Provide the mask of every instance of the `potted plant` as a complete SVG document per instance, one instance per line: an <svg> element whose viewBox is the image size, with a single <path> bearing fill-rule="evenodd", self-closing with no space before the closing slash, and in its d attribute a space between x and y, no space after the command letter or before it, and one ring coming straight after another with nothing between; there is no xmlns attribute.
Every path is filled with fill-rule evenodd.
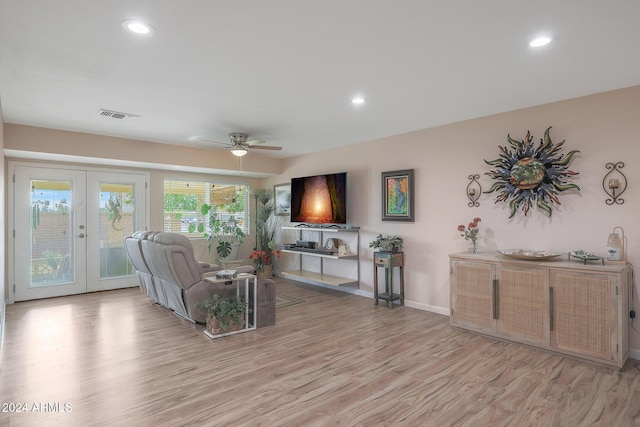
<svg viewBox="0 0 640 427"><path fill-rule="evenodd" d="M398 236L394 236L386 235L379 234L369 245L370 248L378 249L385 252L398 252L402 251L403 245L403 239Z"/></svg>
<svg viewBox="0 0 640 427"><path fill-rule="evenodd" d="M256 200L256 245L250 257L253 261L259 278L271 278L275 261L280 258L280 251L277 247L276 239L281 225L280 217L275 215L275 199L273 193L267 190L258 190L254 196Z"/></svg>
<svg viewBox="0 0 640 427"><path fill-rule="evenodd" d="M240 330L244 327L245 319L245 315L247 308L247 302L244 295L234 296L226 296L215 294L206 299L204 303L198 304L195 307L206 313L206 326L208 331L214 335Z"/></svg>
<svg viewBox="0 0 640 427"><path fill-rule="evenodd" d="M211 239L216 238L216 251L220 259L228 258L232 252L233 244L242 244L244 240L245 234L240 225L240 222L236 214L244 209L237 201L231 203L218 206L218 205L201 204L200 211L204 218L208 217L208 221L190 224L188 231L191 233L197 232L204 233L204 237L208 239L209 243L208 247L210 252L212 246Z"/></svg>

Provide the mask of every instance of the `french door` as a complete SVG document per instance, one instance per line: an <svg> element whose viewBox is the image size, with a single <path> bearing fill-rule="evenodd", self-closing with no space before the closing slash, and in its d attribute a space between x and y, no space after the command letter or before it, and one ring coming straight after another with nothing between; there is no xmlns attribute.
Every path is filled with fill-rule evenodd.
<svg viewBox="0 0 640 427"><path fill-rule="evenodd" d="M20 301L135 286L139 283L124 250L123 238L146 226L146 174L121 173L23 165L15 164L13 168L14 179L13 200L13 227L14 243L10 268L13 273L15 301Z"/></svg>

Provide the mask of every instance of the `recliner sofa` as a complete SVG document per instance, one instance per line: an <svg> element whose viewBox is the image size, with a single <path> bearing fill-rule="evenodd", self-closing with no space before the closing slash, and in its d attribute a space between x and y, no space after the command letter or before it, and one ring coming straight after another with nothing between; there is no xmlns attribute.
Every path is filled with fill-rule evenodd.
<svg viewBox="0 0 640 427"><path fill-rule="evenodd" d="M178 315L194 322L205 323L207 315L196 307L210 296L214 294L225 294L229 295L235 293L235 287L230 287L220 283L213 283L204 279L205 275L214 275L216 271L220 270L220 266L212 266L198 262L195 258L192 244L186 236L176 233L145 231L137 231L131 236L124 239L127 253L137 273L141 288L151 300L174 311ZM253 272L254 268L249 265L234 268L239 272Z"/></svg>

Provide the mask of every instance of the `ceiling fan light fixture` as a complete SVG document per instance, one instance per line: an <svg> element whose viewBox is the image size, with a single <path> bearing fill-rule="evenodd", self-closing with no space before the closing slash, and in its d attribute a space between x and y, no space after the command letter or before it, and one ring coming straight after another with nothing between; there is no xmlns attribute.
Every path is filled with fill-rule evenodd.
<svg viewBox="0 0 640 427"><path fill-rule="evenodd" d="M242 157L246 155L248 152L246 149L242 148L235 148L230 150L233 155L238 157Z"/></svg>

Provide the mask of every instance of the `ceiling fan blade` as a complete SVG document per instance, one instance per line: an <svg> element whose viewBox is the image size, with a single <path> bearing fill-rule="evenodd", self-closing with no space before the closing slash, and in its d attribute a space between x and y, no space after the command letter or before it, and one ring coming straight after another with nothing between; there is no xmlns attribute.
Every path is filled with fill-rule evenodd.
<svg viewBox="0 0 640 427"><path fill-rule="evenodd" d="M228 147L232 147L233 145L232 143L226 142L220 142L218 141L201 138L201 139L197 140L203 142L218 144L221 145Z"/></svg>
<svg viewBox="0 0 640 427"><path fill-rule="evenodd" d="M259 139L254 139L246 142L247 145L252 145L250 146L261 144L263 144L267 141Z"/></svg>
<svg viewBox="0 0 640 427"><path fill-rule="evenodd" d="M251 147L250 145L250 149L271 150L278 151L282 150L282 147L274 146L256 146L252 145Z"/></svg>

